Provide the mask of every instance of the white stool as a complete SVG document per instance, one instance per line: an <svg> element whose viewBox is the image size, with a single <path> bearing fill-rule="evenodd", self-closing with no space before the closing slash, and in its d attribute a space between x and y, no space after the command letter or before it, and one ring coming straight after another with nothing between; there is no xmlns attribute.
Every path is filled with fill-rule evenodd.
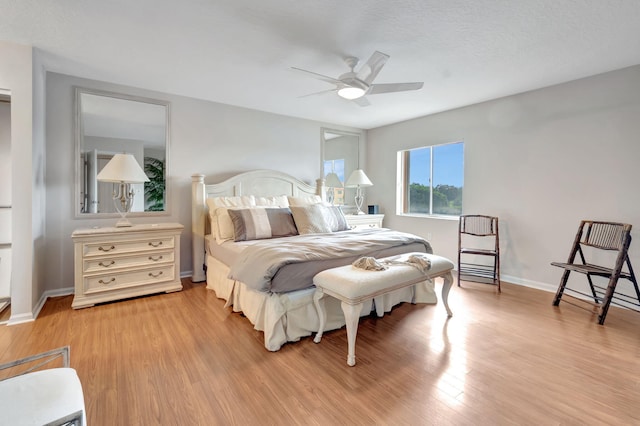
<svg viewBox="0 0 640 426"><path fill-rule="evenodd" d="M348 342L348 352L347 363L350 367L355 365L355 343L359 318L364 301L429 279L441 277L445 280L442 289L442 300L449 317L453 315L448 305L448 296L453 280L452 272L454 265L451 261L443 257L424 253L408 253L399 257L379 259L381 261L392 259L397 262L405 260L412 255L427 256L431 263L430 269L424 273L417 268L407 264L391 264L387 270L379 271L365 270L349 265L326 270L319 273L313 279L316 290L314 297L314 302L318 312L320 323L314 342L320 343L326 322L326 314L323 298L325 294L339 299L345 316Z"/></svg>

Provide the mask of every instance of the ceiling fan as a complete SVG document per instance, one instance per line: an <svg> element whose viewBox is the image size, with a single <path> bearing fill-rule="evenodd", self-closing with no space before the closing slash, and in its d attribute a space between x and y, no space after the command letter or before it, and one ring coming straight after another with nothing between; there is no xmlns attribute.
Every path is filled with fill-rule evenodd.
<svg viewBox="0 0 640 426"><path fill-rule="evenodd" d="M345 61L350 70L336 78L334 78L292 66L292 69L304 73L320 80L335 84L335 88L302 96L303 97L332 92L336 92L341 97L348 100L352 100L361 106L367 106L371 103L363 96L386 93L415 90L420 90L423 86L423 82L377 84L373 84L373 81L376 77L390 56L376 50L363 66L356 73L355 68L359 64L359 59L355 57L346 57Z"/></svg>

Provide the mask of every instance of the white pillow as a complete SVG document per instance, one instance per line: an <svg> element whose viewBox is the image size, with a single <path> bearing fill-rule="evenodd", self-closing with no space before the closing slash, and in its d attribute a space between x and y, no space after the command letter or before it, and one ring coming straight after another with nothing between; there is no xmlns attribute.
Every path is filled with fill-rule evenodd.
<svg viewBox="0 0 640 426"><path fill-rule="evenodd" d="M288 198L289 206L305 206L322 203L322 198L318 195L311 195L309 196L294 197L290 196Z"/></svg>
<svg viewBox="0 0 640 426"><path fill-rule="evenodd" d="M324 215L327 222L332 232L345 231L351 229L347 222L341 207L337 206L325 206L325 210Z"/></svg>
<svg viewBox="0 0 640 426"><path fill-rule="evenodd" d="M209 211L212 231L218 243L234 239L234 228L233 223L228 213L228 208L251 207L256 207L254 195L249 196L211 197L206 200Z"/></svg>
<svg viewBox="0 0 640 426"><path fill-rule="evenodd" d="M280 196L262 197L255 197L256 206L263 207L278 207L282 208L289 207L288 197L285 194Z"/></svg>

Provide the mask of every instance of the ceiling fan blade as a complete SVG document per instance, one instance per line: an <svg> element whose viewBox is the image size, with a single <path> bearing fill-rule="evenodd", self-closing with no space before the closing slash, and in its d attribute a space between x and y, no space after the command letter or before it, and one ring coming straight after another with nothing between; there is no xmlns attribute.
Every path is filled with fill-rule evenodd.
<svg viewBox="0 0 640 426"><path fill-rule="evenodd" d="M390 56L376 50L372 55L357 73L357 78L367 84L371 84L389 58Z"/></svg>
<svg viewBox="0 0 640 426"><path fill-rule="evenodd" d="M328 83L337 84L343 84L340 80L327 76L310 71L295 67L291 67L293 70L304 73L317 79L328 82Z"/></svg>
<svg viewBox="0 0 640 426"><path fill-rule="evenodd" d="M371 105L371 104L366 97L361 97L359 98L353 99L352 101L359 105L359 106L364 107Z"/></svg>
<svg viewBox="0 0 640 426"><path fill-rule="evenodd" d="M368 95L376 94L396 92L418 90L422 88L424 83L422 82L414 82L412 83L399 83L379 84L375 84L371 85L367 93Z"/></svg>
<svg viewBox="0 0 640 426"><path fill-rule="evenodd" d="M311 93L297 97L299 98L303 98L312 96L325 94L328 93L335 92L339 89L338 88L334 88L334 89L325 90L317 92Z"/></svg>

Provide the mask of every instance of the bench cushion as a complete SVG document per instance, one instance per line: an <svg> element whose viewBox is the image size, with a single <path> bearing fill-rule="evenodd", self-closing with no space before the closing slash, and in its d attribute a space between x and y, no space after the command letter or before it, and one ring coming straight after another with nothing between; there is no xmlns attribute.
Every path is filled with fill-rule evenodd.
<svg viewBox="0 0 640 426"><path fill-rule="evenodd" d="M0 412L4 419L2 424L21 425L43 425L65 417L76 412L84 412L84 398L80 381L75 370L71 368L54 368L29 373L0 381Z"/></svg>
<svg viewBox="0 0 640 426"><path fill-rule="evenodd" d="M319 273L313 279L314 284L330 293L341 296L347 300L356 300L379 294L388 289L401 287L439 276L445 272L450 270L455 266L452 262L444 257L422 253L414 253L429 258L431 262L431 266L426 275L412 265L405 265L391 264L387 270L379 271L366 270L349 265L326 270ZM396 261L406 260L413 252L398 256L378 260L382 261L392 259Z"/></svg>

